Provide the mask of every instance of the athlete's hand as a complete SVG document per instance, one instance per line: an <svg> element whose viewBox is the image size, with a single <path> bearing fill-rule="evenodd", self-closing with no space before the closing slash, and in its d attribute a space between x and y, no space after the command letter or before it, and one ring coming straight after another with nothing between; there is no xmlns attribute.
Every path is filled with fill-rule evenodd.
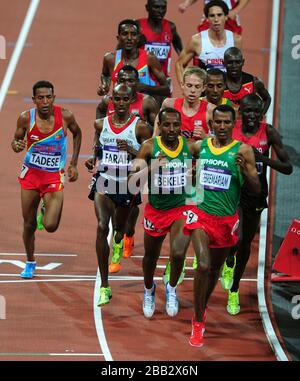
<svg viewBox="0 0 300 381"><path fill-rule="evenodd" d="M198 140L203 140L206 136L206 134L202 126L196 126L193 131L193 139Z"/></svg>
<svg viewBox="0 0 300 381"><path fill-rule="evenodd" d="M95 165L95 159L96 158L92 157L90 158L85 161L85 165L88 170L88 171L92 173Z"/></svg>
<svg viewBox="0 0 300 381"><path fill-rule="evenodd" d="M70 164L67 171L68 175L69 182L73 182L77 180L78 177L78 173L77 166Z"/></svg>
<svg viewBox="0 0 300 381"><path fill-rule="evenodd" d="M228 14L228 18L232 19L233 20L236 18L237 14L237 12L236 11L232 9L233 10L230 10Z"/></svg>
<svg viewBox="0 0 300 381"><path fill-rule="evenodd" d="M27 145L26 139L14 139L11 144L12 148L14 152L18 153L22 151L26 148L26 143Z"/></svg>
<svg viewBox="0 0 300 381"><path fill-rule="evenodd" d="M104 84L100 84L97 89L97 93L100 97L101 96L108 94L109 90L109 87L108 86Z"/></svg>
<svg viewBox="0 0 300 381"><path fill-rule="evenodd" d="M116 139L117 144L119 151L124 151L128 152L129 148L130 149L126 141L121 139Z"/></svg>
<svg viewBox="0 0 300 381"><path fill-rule="evenodd" d="M187 10L188 6L184 4L186 3L185 2L181 2L183 3L180 3L178 8L179 12L183 13Z"/></svg>

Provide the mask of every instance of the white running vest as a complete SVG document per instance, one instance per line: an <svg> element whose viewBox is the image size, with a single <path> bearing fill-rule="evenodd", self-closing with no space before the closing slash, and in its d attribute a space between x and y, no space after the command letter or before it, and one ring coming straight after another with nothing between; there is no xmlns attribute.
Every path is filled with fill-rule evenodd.
<svg viewBox="0 0 300 381"><path fill-rule="evenodd" d="M99 138L99 140L102 152L102 157L99 164L99 168L102 177L106 179L120 182L121 181L127 181L128 177L128 172L132 162L132 156L125 151L119 151L116 139L126 140L127 144L136 150L140 149L140 145L137 140L135 131L137 122L141 118L135 117L131 122L124 130L119 133L115 133L111 128L109 121L112 117L104 117L103 128Z"/></svg>
<svg viewBox="0 0 300 381"><path fill-rule="evenodd" d="M224 65L224 54L227 49L234 46L234 39L232 31L225 30L226 36L226 44L222 47L216 47L212 44L208 34L209 30L204 31L200 32L202 43L201 54L200 52L199 58L206 66L207 69L214 68L219 69L223 71L227 71Z"/></svg>

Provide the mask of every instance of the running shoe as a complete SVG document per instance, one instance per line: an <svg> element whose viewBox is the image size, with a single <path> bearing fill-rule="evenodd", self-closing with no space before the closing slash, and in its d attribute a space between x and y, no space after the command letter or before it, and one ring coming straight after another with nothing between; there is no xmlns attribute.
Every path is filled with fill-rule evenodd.
<svg viewBox="0 0 300 381"><path fill-rule="evenodd" d="M228 293L227 312L231 315L236 315L240 312L239 295L239 291L235 292L231 292L230 289Z"/></svg>
<svg viewBox="0 0 300 381"><path fill-rule="evenodd" d="M231 267L227 266L226 261L227 260L225 260L222 271L220 281L221 279L221 284L223 289L226 290L230 290L233 284L234 272L236 265L236 256L234 256L234 263L233 267Z"/></svg>
<svg viewBox="0 0 300 381"><path fill-rule="evenodd" d="M179 304L176 293L176 287L173 292L170 292L169 288L168 287L169 283L167 283L166 286L166 311L169 316L173 317L177 315L179 308Z"/></svg>
<svg viewBox="0 0 300 381"><path fill-rule="evenodd" d="M125 234L124 236L123 247L123 258L128 258L132 255L134 246L134 236L130 237Z"/></svg>
<svg viewBox="0 0 300 381"><path fill-rule="evenodd" d="M204 343L204 340L203 335L205 330L204 323L205 322L195 322L193 316L192 321L192 331L191 335L189 339L189 343L191 346L198 347L202 347Z"/></svg>
<svg viewBox="0 0 300 381"><path fill-rule="evenodd" d="M145 289L144 290L143 309L144 316L147 318L151 318L153 316L155 309L155 298L156 284L154 283L152 294L148 295Z"/></svg>
<svg viewBox="0 0 300 381"><path fill-rule="evenodd" d="M192 266L194 270L197 270L198 264L197 263L197 259L196 255L194 255L193 262Z"/></svg>
<svg viewBox="0 0 300 381"><path fill-rule="evenodd" d="M170 260L167 263L163 276L163 282L165 286L170 280L171 265ZM183 281L185 276L186 266L186 260L184 260L184 263L182 271L178 280L177 285L181 284Z"/></svg>
<svg viewBox="0 0 300 381"><path fill-rule="evenodd" d="M112 298L112 293L110 285L109 287L100 287L100 296L98 301L97 306L102 306L100 305L108 304L109 303L111 298Z"/></svg>
<svg viewBox="0 0 300 381"><path fill-rule="evenodd" d="M123 253L123 239L118 243L115 242L115 238L116 232L114 234L112 250L112 255L111 262L109 266L109 273L114 273L119 272L121 268L121 264L120 263Z"/></svg>
<svg viewBox="0 0 300 381"><path fill-rule="evenodd" d="M29 279L34 277L34 272L36 268L36 262L26 262L25 268L24 269L21 273L20 275L22 278L26 278Z"/></svg>
<svg viewBox="0 0 300 381"><path fill-rule="evenodd" d="M43 200L42 201L42 202L40 210L37 216L37 229L39 230L43 230L44 228L43 221L43 217L45 212L45 208Z"/></svg>

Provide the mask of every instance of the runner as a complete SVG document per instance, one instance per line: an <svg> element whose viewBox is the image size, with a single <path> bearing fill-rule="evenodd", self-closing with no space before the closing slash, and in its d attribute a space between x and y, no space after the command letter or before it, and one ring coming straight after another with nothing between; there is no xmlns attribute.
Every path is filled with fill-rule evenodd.
<svg viewBox="0 0 300 381"><path fill-rule="evenodd" d="M73 138L73 154L67 170L67 174L70 182L76 181L78 177L77 163L81 142L81 131L72 112L59 106L54 105L55 98L53 85L47 81L39 81L33 85L33 101L35 108L22 112L17 121L17 127L11 145L14 152L19 153L25 149L27 150L21 172L18 178L21 186L21 195L22 211L24 223L23 228L23 240L26 252L27 260L25 268L19 275L23 278L33 278L36 267L36 262L34 254L35 248L35 233L37 226L37 212L40 201L43 200L44 205L42 217L40 222L47 232L55 232L59 225L62 211L65 168L67 153L67 130L71 131Z"/></svg>

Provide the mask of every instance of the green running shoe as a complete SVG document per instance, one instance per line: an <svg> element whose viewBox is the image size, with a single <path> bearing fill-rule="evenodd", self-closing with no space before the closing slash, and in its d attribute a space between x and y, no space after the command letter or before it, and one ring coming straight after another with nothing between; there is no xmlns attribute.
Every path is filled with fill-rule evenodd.
<svg viewBox="0 0 300 381"><path fill-rule="evenodd" d="M120 262L123 255L123 239L118 243L115 242L115 238L116 232L114 234L112 249L112 255L111 262L109 266L109 273L115 273L121 270L121 266Z"/></svg>
<svg viewBox="0 0 300 381"><path fill-rule="evenodd" d="M234 266L232 267L227 266L226 261L227 260L225 260L222 271L220 281L221 279L221 284L223 289L226 290L230 290L232 286L233 282L234 272L236 265L236 256L234 256Z"/></svg>
<svg viewBox="0 0 300 381"><path fill-rule="evenodd" d="M37 229L39 230L43 230L44 228L43 222L43 218L45 210L44 202L42 200L41 208L37 216Z"/></svg>
<svg viewBox="0 0 300 381"><path fill-rule="evenodd" d="M101 306L102 305L107 304L109 303L111 298L112 298L112 293L110 285L109 287L101 287L100 290L100 296L98 301L97 306Z"/></svg>
<svg viewBox="0 0 300 381"><path fill-rule="evenodd" d="M229 291L228 293L227 312L231 315L236 315L240 312L239 295L239 291L235 292L233 292Z"/></svg>
<svg viewBox="0 0 300 381"><path fill-rule="evenodd" d="M163 282L165 286L170 280L171 265L170 260L168 260L163 276ZM185 276L186 266L186 260L184 260L184 263L182 271L178 280L177 285L181 284L183 281Z"/></svg>
<svg viewBox="0 0 300 381"><path fill-rule="evenodd" d="M197 263L197 259L196 255L194 255L193 262L192 266L194 270L197 270L198 264Z"/></svg>

